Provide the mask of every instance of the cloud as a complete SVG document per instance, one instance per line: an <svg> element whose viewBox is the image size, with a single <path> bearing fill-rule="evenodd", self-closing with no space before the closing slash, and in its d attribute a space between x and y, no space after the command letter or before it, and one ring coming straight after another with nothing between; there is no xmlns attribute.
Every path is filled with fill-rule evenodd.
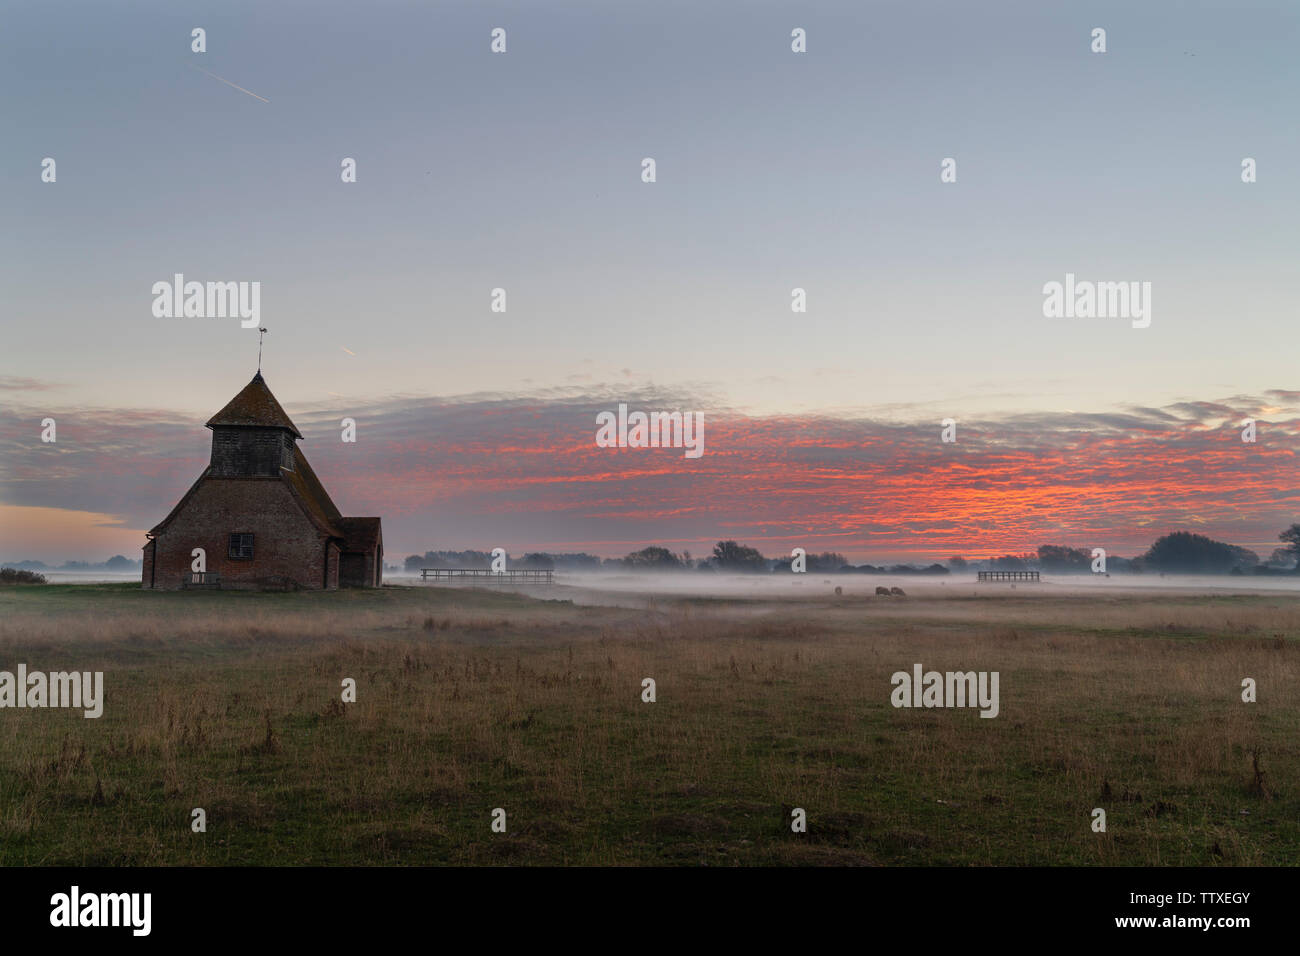
<svg viewBox="0 0 1300 956"><path fill-rule="evenodd" d="M678 544L736 537L776 554L796 544L860 556L963 553L973 555L1030 549L1042 543L1105 546L1113 553L1139 552L1158 534L1198 521L1203 532L1248 546L1271 541L1300 511L1296 440L1300 435L1300 393L1266 392L1279 414L1260 422L1257 443L1243 444L1235 424L1241 407L1263 405L1253 396L1074 414L1037 412L958 421L956 444L943 444L937 421L820 414L752 416L715 404L704 394L645 386L626 390L561 388L511 396L399 397L343 407L299 407L279 396L304 435L303 449L344 514L383 515L390 553L441 547L616 551L629 542ZM0 411L0 503L119 515L128 527L150 527L161 519L207 464L210 435L200 422L148 410L66 409L48 412L59 421L58 445L41 444L37 422ZM705 455L687 460L680 449L603 449L595 446L596 415L624 401L633 409L705 412ZM357 443L340 442L342 417L357 420Z"/></svg>
<svg viewBox="0 0 1300 956"><path fill-rule="evenodd" d="M0 391L13 391L24 392L53 390L63 386L53 383L48 383L26 377L0 376Z"/></svg>

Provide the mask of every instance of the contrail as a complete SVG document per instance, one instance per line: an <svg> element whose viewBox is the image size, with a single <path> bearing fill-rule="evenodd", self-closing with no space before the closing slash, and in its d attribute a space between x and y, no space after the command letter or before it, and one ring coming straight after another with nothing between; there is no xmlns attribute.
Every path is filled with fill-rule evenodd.
<svg viewBox="0 0 1300 956"><path fill-rule="evenodd" d="M265 102L269 102L269 100L240 86L192 64L186 64L193 68L230 86L238 90Z"/></svg>

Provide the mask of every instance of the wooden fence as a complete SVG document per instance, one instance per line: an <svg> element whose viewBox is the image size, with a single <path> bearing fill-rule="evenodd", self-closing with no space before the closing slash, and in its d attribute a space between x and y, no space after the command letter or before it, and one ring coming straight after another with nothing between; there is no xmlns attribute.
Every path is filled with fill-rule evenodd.
<svg viewBox="0 0 1300 956"><path fill-rule="evenodd" d="M553 569L530 569L510 570L497 572L485 569L447 568L435 568L433 569L421 569L421 579L426 581L454 583L458 579L468 579L476 583L481 581L490 584L537 584L550 587L553 583Z"/></svg>

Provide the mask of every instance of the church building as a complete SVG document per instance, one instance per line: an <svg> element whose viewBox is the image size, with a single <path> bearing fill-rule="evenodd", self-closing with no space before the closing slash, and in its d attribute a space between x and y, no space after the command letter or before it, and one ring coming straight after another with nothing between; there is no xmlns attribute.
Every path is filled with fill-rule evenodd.
<svg viewBox="0 0 1300 956"><path fill-rule="evenodd" d="M191 587L260 589L279 588L333 589L341 586L380 587L383 553L380 517L342 517L297 445L302 436L267 386L259 369L251 382L205 424L212 432L210 464L170 512L149 534L143 549L142 587L171 590ZM197 549L202 549L203 570L195 570Z"/></svg>

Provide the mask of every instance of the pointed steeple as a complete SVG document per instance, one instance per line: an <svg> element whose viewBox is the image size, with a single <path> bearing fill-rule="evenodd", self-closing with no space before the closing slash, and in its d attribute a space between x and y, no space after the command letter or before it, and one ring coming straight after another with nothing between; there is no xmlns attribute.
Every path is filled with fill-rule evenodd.
<svg viewBox="0 0 1300 956"><path fill-rule="evenodd" d="M210 428L218 426L247 426L286 429L297 439L302 439L301 434L285 412L267 386L259 370L248 384L224 407L205 424Z"/></svg>

